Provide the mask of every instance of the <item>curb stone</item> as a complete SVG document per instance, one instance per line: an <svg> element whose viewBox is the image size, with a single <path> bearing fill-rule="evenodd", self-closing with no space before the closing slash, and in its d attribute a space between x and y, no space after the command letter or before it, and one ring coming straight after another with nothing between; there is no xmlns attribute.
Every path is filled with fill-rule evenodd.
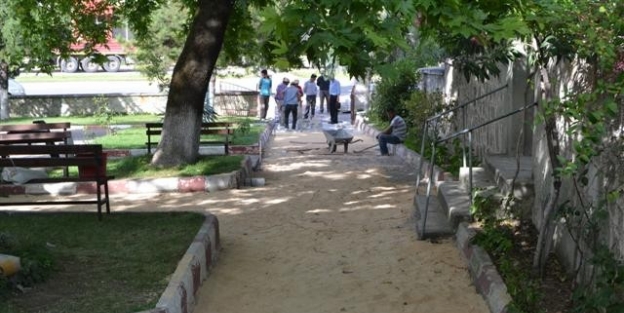
<svg viewBox="0 0 624 313"><path fill-rule="evenodd" d="M259 150L257 154L251 155L246 155L239 170L228 173L206 176L182 177L147 179L122 179L109 181L109 194L115 194L169 192L213 192L221 190L240 188L253 178L253 172L260 168L264 151L271 139L271 135L275 126L274 123L269 123L266 128L260 136L258 146L253 150ZM0 184L0 190L10 195L24 194L29 195L60 195L91 194L96 193L96 184L92 182L79 182L74 183L35 184L17 185ZM111 154L117 156L126 156L136 154L130 150L125 151L117 150Z"/></svg>
<svg viewBox="0 0 624 313"><path fill-rule="evenodd" d="M216 263L220 249L219 224L217 217L211 214L206 214L206 219L192 242L182 258L179 262L177 267L170 279L168 285L157 303L155 308L145 311L135 313L188 313L192 312L197 300L195 297L204 280L208 277L211 269Z"/></svg>
<svg viewBox="0 0 624 313"><path fill-rule="evenodd" d="M477 290L483 297L491 313L508 313L508 306L512 300L503 281L490 257L484 249L471 243L472 238L476 235L475 230L470 228L466 222L461 222L458 226L455 236L456 244L467 265L474 285ZM400 157L407 163L416 167L419 164L421 156L417 153L407 148L403 145L397 145L396 155ZM380 132L367 123L358 115L355 125L355 128L370 136L374 137ZM435 183L443 181L449 181L453 180L452 175L435 166L434 171ZM429 163L425 161L423 165L423 172L421 172L423 178L429 177L425 170L429 167Z"/></svg>
<svg viewBox="0 0 624 313"><path fill-rule="evenodd" d="M456 234L456 244L462 256L467 263L470 274L477 291L482 295L492 313L508 313L507 306L513 301L507 291L506 285L498 273L496 267L485 250L478 246L471 243L472 239L477 233L464 222L459 224Z"/></svg>

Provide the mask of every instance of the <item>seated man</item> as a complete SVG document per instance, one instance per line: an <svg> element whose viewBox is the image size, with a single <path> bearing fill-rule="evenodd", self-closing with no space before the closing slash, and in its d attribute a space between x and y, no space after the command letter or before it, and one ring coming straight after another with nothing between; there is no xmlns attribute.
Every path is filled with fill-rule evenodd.
<svg viewBox="0 0 624 313"><path fill-rule="evenodd" d="M399 115L398 116L393 108L389 108L387 111L388 116L390 120L390 125L379 134L378 133L377 138L379 143L380 151L382 156L388 156L389 154L387 144L398 144L403 143L406 137L407 133L407 126L404 120Z"/></svg>

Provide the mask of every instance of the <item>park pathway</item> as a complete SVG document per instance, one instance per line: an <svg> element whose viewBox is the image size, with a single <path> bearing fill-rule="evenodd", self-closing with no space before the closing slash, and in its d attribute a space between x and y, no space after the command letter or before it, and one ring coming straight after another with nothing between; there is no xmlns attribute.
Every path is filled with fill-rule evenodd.
<svg viewBox="0 0 624 313"><path fill-rule="evenodd" d="M373 145L375 139L356 133L355 138L363 141L352 144L347 154L342 154L342 145L334 155L329 153L320 129L322 116L296 132L278 131L264 160L262 171L256 175L265 178L266 185L211 194L200 204L220 219L222 247L220 258L198 293L194 313L316 313L331 312L384 313L403 312L444 313L488 313L486 304L471 283L465 264L453 242L449 239L439 242L417 241L414 230L412 203L415 185L414 170L397 157L381 157L378 150L372 149L360 154L351 152ZM339 127L350 127L345 122Z"/></svg>

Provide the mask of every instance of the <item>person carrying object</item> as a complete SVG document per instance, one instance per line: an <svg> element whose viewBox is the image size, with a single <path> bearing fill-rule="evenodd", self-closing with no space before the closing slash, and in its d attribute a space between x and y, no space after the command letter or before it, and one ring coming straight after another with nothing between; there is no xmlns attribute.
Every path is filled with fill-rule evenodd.
<svg viewBox="0 0 624 313"><path fill-rule="evenodd" d="M310 116L313 118L315 115L315 111L316 99L318 91L318 88L316 84L316 75L312 74L309 80L304 84L303 91L306 97L306 105L304 115L305 120Z"/></svg>
<svg viewBox="0 0 624 313"><path fill-rule="evenodd" d="M341 92L341 86L339 81L332 75L330 75L329 99L328 108L330 115L330 124L337 124L338 122L339 99Z"/></svg>
<svg viewBox="0 0 624 313"><path fill-rule="evenodd" d="M379 134L377 135L377 139L379 144L380 150L382 156L388 156L389 154L387 144L399 144L403 143L407 135L407 126L403 118L396 114L395 110L392 108L390 108L386 111L391 124Z"/></svg>

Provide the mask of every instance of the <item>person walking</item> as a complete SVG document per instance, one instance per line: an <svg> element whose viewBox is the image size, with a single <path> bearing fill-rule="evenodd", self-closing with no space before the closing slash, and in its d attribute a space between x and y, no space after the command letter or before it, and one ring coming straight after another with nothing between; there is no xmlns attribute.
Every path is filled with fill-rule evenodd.
<svg viewBox="0 0 624 313"><path fill-rule="evenodd" d="M257 85L257 90L259 91L261 107L261 113L260 118L265 121L268 110L272 87L272 81L266 69L261 70L261 77Z"/></svg>
<svg viewBox="0 0 624 313"><path fill-rule="evenodd" d="M275 119L278 121L279 125L284 126L283 121L284 109L283 104L284 106L284 93L285 89L289 86L290 80L286 77L284 77L281 84L278 85L276 89L276 93L275 97L276 105Z"/></svg>
<svg viewBox="0 0 624 313"><path fill-rule="evenodd" d="M328 108L330 115L330 124L337 124L338 122L339 99L341 92L341 86L339 81L332 75L330 75L329 98Z"/></svg>
<svg viewBox="0 0 624 313"><path fill-rule="evenodd" d="M294 81L285 89L284 94L284 124L288 130L289 115L293 114L292 115L292 130L296 129L297 118L298 108L302 97L302 93L296 83L295 84L296 80L292 80Z"/></svg>
<svg viewBox="0 0 624 313"><path fill-rule="evenodd" d="M304 85L303 92L306 97L306 104L304 116L304 119L308 119L308 117L314 118L315 114L316 96L317 98L318 88L316 84L316 75L312 74L310 78Z"/></svg>
<svg viewBox="0 0 624 313"><path fill-rule="evenodd" d="M323 112L324 114L325 104L326 102L328 106L329 104L329 91L330 81L329 81L324 73L321 73L317 80L317 85L319 89L320 107L319 107L321 115Z"/></svg>
<svg viewBox="0 0 624 313"><path fill-rule="evenodd" d="M396 114L395 110L392 108L390 108L386 111L391 124L379 134L377 136L381 154L383 156L388 156L389 154L387 144L399 144L403 143L406 137L407 133L407 126L403 118Z"/></svg>

